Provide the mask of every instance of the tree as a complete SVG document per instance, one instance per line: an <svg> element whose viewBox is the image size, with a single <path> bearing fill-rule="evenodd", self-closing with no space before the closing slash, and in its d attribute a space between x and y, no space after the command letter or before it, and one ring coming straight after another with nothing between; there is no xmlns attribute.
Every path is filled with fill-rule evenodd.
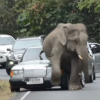
<svg viewBox="0 0 100 100"><path fill-rule="evenodd" d="M82 1L78 3L78 6L80 10L83 15L84 21L85 22L87 26L90 39L93 43L93 41L96 42L100 42L100 0L84 0L86 1Z"/></svg>
<svg viewBox="0 0 100 100"><path fill-rule="evenodd" d="M17 14L15 10L13 8L14 4L15 6L15 1L13 0L0 0L0 34L9 34L13 36L17 36L13 33L16 33L17 26L16 25L16 21L15 23L17 15Z"/></svg>

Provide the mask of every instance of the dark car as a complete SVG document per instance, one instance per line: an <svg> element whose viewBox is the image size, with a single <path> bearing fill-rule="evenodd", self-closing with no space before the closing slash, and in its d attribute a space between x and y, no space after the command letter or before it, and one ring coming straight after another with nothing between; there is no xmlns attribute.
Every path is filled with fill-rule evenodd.
<svg viewBox="0 0 100 100"><path fill-rule="evenodd" d="M32 46L41 46L44 39L45 39L45 35L40 35L42 36L34 37L20 38L16 40L15 44L13 46L11 51L8 47L7 51L8 50L12 52L9 54L11 54L8 58L7 56L6 70L6 71L9 76L11 68L20 61L21 58L26 49Z"/></svg>

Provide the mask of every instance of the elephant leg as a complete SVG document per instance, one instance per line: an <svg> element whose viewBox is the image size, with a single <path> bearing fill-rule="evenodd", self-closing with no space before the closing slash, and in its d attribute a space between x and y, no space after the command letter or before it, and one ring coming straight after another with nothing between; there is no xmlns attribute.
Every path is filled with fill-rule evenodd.
<svg viewBox="0 0 100 100"><path fill-rule="evenodd" d="M79 74L80 69L79 68L79 61L78 57L76 57L72 59L71 62L71 72L69 86L69 90L78 90L82 88L80 83Z"/></svg>
<svg viewBox="0 0 100 100"><path fill-rule="evenodd" d="M60 83L61 74L60 65L60 57L57 56L59 55L54 55L53 58L52 56L50 60L52 65L52 70L51 83L53 86L58 86Z"/></svg>

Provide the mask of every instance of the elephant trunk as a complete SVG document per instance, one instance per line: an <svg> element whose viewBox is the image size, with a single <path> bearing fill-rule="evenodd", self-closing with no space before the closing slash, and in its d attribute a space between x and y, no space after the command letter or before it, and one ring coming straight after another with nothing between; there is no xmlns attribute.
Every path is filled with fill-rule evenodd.
<svg viewBox="0 0 100 100"><path fill-rule="evenodd" d="M84 72L86 84L87 83L89 82L89 78L88 67L88 51L86 46L82 46L78 47L77 45L76 51L78 55L79 59L81 59L81 65L82 63L81 67L83 72Z"/></svg>
<svg viewBox="0 0 100 100"><path fill-rule="evenodd" d="M88 51L86 46L76 46L76 51L78 55L78 57L82 60L84 61L82 62L87 62L88 60Z"/></svg>

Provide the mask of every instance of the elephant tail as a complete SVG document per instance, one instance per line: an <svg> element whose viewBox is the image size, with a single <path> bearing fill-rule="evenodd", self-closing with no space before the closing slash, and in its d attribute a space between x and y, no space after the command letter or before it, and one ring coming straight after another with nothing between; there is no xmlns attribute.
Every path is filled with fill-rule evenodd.
<svg viewBox="0 0 100 100"><path fill-rule="evenodd" d="M44 51L42 50L39 55L41 61L42 60L44 59L42 58L41 55Z"/></svg>

